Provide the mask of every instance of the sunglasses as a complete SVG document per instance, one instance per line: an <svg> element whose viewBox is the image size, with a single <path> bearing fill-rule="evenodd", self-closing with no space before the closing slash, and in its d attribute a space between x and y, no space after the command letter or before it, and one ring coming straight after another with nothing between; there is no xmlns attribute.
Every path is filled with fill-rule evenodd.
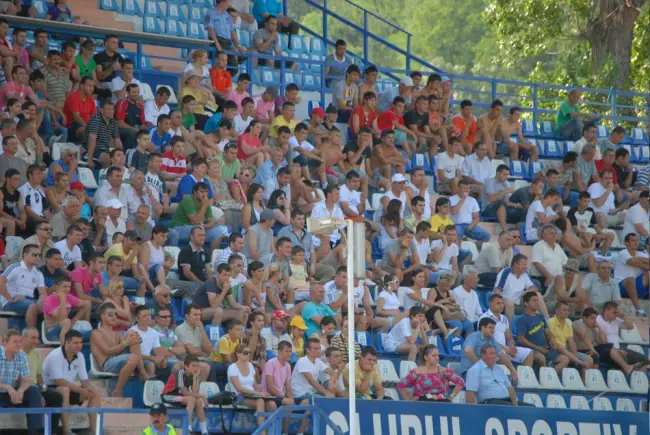
<svg viewBox="0 0 650 435"><path fill-rule="evenodd" d="M167 294L162 294L162 297L166 298L170 298L171 296L171 294L169 293L165 293Z"/></svg>
<svg viewBox="0 0 650 435"><path fill-rule="evenodd" d="M105 314L109 317L114 317L116 316L116 312L108 312Z"/></svg>
<svg viewBox="0 0 650 435"><path fill-rule="evenodd" d="M46 232L52 232L52 228L40 228L38 229Z"/></svg>
<svg viewBox="0 0 650 435"><path fill-rule="evenodd" d="M250 353L250 351L246 350L247 351L243 351L242 354L243 355L244 355L248 356Z"/></svg>

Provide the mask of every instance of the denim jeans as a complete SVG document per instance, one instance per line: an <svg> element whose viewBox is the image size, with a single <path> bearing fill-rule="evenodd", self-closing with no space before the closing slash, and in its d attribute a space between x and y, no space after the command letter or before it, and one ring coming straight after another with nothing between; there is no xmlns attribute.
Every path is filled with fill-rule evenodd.
<svg viewBox="0 0 650 435"><path fill-rule="evenodd" d="M469 333L474 332L474 325L470 320L466 319L461 322L456 320L448 320L444 321L452 328L457 328L461 332L464 337Z"/></svg>
<svg viewBox="0 0 650 435"><path fill-rule="evenodd" d="M474 240L485 242L489 241L491 236L490 233L485 230L478 225L470 230L468 228L471 224L455 224L458 235L458 239L461 240L466 236Z"/></svg>
<svg viewBox="0 0 650 435"><path fill-rule="evenodd" d="M190 237L190 233L194 225L184 225L178 226L169 229L168 238L168 245L173 246L178 246L180 240L188 241ZM226 226L222 225L217 225L206 231L206 240L208 243L213 241L213 240L224 236L228 230Z"/></svg>
<svg viewBox="0 0 650 435"><path fill-rule="evenodd" d="M582 129L583 125L579 117L572 117L572 119L562 128L561 133L564 138L568 140L575 141L581 140L582 133Z"/></svg>

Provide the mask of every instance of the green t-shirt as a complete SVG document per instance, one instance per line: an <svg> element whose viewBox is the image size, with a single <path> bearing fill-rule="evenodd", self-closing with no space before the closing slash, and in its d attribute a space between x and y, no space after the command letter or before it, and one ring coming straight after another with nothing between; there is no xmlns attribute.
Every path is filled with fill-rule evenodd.
<svg viewBox="0 0 650 435"><path fill-rule="evenodd" d="M79 69L81 78L88 77L92 77L93 72L96 68L96 63L93 57L90 58L87 65L83 63L83 59L81 55L77 55L75 59L75 63Z"/></svg>
<svg viewBox="0 0 650 435"><path fill-rule="evenodd" d="M187 114L182 114L182 126L189 130L191 127L196 125L197 123L196 117L195 117L194 113L191 113Z"/></svg>
<svg viewBox="0 0 650 435"><path fill-rule="evenodd" d="M223 155L219 154L216 158L221 164L222 170L222 179L226 180L230 180L235 179L239 169L241 163L239 159L235 159L233 163L229 165L226 164L223 159Z"/></svg>
<svg viewBox="0 0 650 435"><path fill-rule="evenodd" d="M556 130L558 134L560 134L565 125L571 120L570 112L578 112L577 106L571 106L567 100L561 104L557 113L556 126Z"/></svg>
<svg viewBox="0 0 650 435"><path fill-rule="evenodd" d="M201 208L201 204L195 200L194 195L189 195L181 200L174 214L170 223L170 227L173 228L177 226L193 225L188 216L197 214ZM204 218L204 222L212 217L211 207L207 207Z"/></svg>

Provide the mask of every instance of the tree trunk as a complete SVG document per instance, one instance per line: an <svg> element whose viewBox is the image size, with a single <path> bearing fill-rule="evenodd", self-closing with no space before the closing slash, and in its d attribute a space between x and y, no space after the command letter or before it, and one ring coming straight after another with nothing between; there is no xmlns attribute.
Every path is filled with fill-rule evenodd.
<svg viewBox="0 0 650 435"><path fill-rule="evenodd" d="M647 0L596 0L597 4L596 14L589 24L587 29L586 36L591 46L593 64L596 74L611 58L618 68L618 75L616 86L621 87L627 84L629 80L634 26L640 9Z"/></svg>

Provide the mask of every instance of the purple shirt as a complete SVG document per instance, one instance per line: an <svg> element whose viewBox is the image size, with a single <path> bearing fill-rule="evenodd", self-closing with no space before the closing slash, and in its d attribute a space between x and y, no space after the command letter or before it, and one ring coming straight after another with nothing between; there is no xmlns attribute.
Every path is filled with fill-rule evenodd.
<svg viewBox="0 0 650 435"><path fill-rule="evenodd" d="M271 394L267 387L267 374L273 377L273 385L276 390L281 391L283 396L286 395L285 387L286 381L290 379L291 375L291 368L289 363L284 364L284 367L278 360L278 358L274 358L266 362L262 377L261 387L262 391Z"/></svg>

